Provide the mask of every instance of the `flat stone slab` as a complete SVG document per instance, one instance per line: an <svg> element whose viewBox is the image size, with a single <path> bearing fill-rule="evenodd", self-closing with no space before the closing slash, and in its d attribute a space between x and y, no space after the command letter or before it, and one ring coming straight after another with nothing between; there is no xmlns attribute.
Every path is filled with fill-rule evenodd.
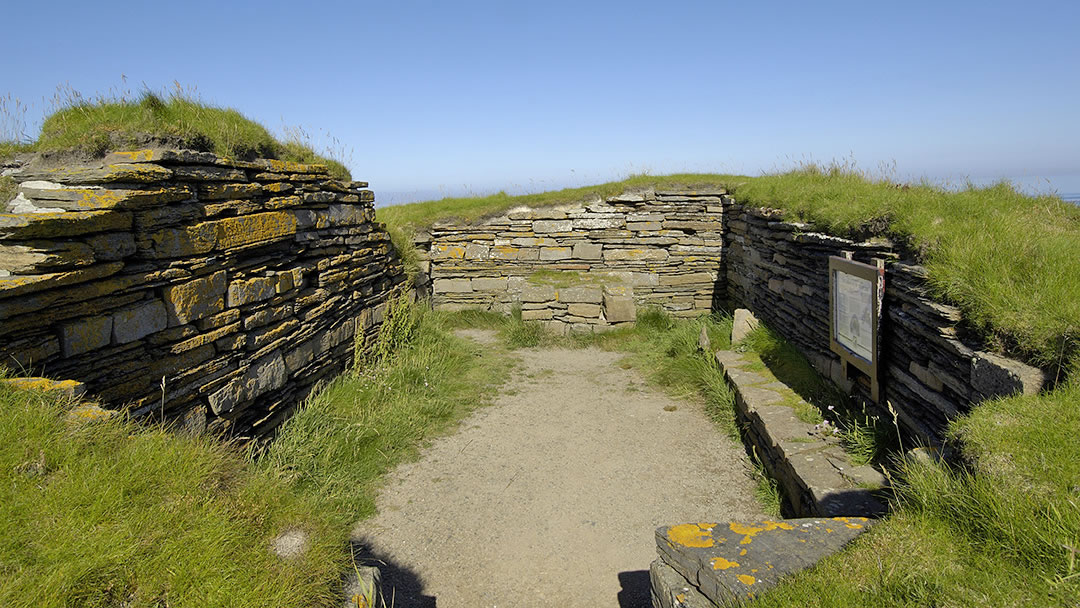
<svg viewBox="0 0 1080 608"><path fill-rule="evenodd" d="M674 598L683 593L684 602L695 597L692 593L682 592L682 587L687 587L721 606L735 605L755 597L775 585L784 576L812 566L823 558L839 550L867 529L872 521L864 517L834 517L718 523L691 523L661 527L656 530L658 552L662 561L685 580L682 585L660 566L652 577L654 582L653 592L662 602L666 594L665 589L675 590ZM670 601L663 607L696 606L692 603L681 604Z"/></svg>
<svg viewBox="0 0 1080 608"><path fill-rule="evenodd" d="M794 392L783 384L761 374L746 369L752 367L747 355L731 351L718 351L715 356L735 394L737 416L746 426L745 440L749 442L770 476L779 483L792 514L798 516L875 516L885 513L886 507L874 494L874 490L886 486L886 479L871 466L854 466L835 437L824 437L812 424L799 420L794 409L783 403L799 401Z"/></svg>

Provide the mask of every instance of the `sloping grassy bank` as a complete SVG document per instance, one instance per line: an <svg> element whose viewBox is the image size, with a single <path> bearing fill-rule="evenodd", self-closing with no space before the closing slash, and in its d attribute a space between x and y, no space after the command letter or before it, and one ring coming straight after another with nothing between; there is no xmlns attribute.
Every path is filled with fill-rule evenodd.
<svg viewBox="0 0 1080 608"><path fill-rule="evenodd" d="M398 463L413 456L424 439L448 430L472 408L485 403L512 365L502 350L481 349L450 334L443 316L400 303L391 309L384 330L359 369L338 378L289 420L256 461L237 448L208 437L188 437L122 420L71 423L64 412L72 405L36 392L16 391L0 383L0 605L13 607L66 606L252 606L299 607L335 605L342 574L349 566L348 535L354 521L374 513L374 499L382 475ZM271 540L290 529L308 534L308 548L300 557L282 560L271 552Z"/></svg>
<svg viewBox="0 0 1080 608"><path fill-rule="evenodd" d="M148 91L133 99L120 96L89 101L74 93L57 102L58 108L45 118L39 136L32 142L0 142L0 160L24 152L74 152L93 157L103 156L107 151L144 145L147 139L163 140L180 147L211 151L221 156L244 159L258 157L327 165L332 175L341 179L351 179L348 169L340 161L316 153L301 131L297 130L284 140L277 139L262 125L247 118L237 110L210 105L178 92L163 96Z"/></svg>

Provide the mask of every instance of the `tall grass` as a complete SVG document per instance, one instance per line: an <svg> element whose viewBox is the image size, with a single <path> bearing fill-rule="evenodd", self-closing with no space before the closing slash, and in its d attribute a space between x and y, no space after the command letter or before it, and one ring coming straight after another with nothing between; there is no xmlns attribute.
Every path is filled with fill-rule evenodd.
<svg viewBox="0 0 1080 608"><path fill-rule="evenodd" d="M486 403L508 374L511 361L496 350L486 349L452 335L442 315L421 311L421 306L398 303L390 307L375 345L368 345L367 365L336 379L286 422L261 459L259 465L273 471L281 471L298 492L320 496L347 518L356 519L372 515L380 476L396 464L414 455L420 441L443 432L475 407Z"/></svg>
<svg viewBox="0 0 1080 608"><path fill-rule="evenodd" d="M329 605L347 558L344 549L346 533L325 514L318 498L295 494L275 475L251 468L234 448L212 439L173 435L160 428L144 428L117 417L111 420L73 423L64 415L68 404L41 394L0 387L0 606L22 606L294 606ZM289 529L303 529L310 537L308 551L293 560L281 560L269 551L272 538Z"/></svg>

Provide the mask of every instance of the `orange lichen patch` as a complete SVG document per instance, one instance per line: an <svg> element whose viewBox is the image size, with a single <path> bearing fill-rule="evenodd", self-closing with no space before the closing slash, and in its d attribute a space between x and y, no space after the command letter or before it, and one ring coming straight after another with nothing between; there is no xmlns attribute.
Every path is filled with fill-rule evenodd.
<svg viewBox="0 0 1080 608"><path fill-rule="evenodd" d="M834 530L830 528L826 528L825 531L828 533L833 533L834 531Z"/></svg>
<svg viewBox="0 0 1080 608"><path fill-rule="evenodd" d="M747 553L747 548L746 550L745 548L741 550L739 554L741 556L745 556Z"/></svg>
<svg viewBox="0 0 1080 608"><path fill-rule="evenodd" d="M730 561L722 557L711 558L710 562L714 570L725 570L729 568L736 567L740 567L740 564L738 562Z"/></svg>
<svg viewBox="0 0 1080 608"><path fill-rule="evenodd" d="M667 536L671 541L687 547L708 548L715 545L716 541L712 536L712 530L718 524L712 523L690 523L674 526L668 529Z"/></svg>
<svg viewBox="0 0 1080 608"><path fill-rule="evenodd" d="M676 594L675 599L680 603L681 603L685 602L686 596L682 593L678 593L680 594Z"/></svg>
<svg viewBox="0 0 1080 608"><path fill-rule="evenodd" d="M749 544L754 536L760 532L778 530L791 530L795 528L791 525L784 522L776 522L769 520L763 520L760 525L748 525L737 522L730 522L729 527L734 533L744 535L744 537L739 544Z"/></svg>
<svg viewBox="0 0 1080 608"><path fill-rule="evenodd" d="M737 579L744 584L749 586L754 584L757 582L755 577L748 575L742 574L744 575L738 575Z"/></svg>

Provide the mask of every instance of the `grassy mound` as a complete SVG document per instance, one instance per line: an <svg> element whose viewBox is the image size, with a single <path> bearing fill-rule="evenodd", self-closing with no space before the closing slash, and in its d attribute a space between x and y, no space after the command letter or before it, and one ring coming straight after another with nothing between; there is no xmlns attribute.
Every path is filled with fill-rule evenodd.
<svg viewBox="0 0 1080 608"><path fill-rule="evenodd" d="M351 179L348 169L340 162L320 155L298 137L281 141L276 138L263 126L245 117L235 109L214 107L177 93L164 97L145 91L137 100L107 99L91 102L75 97L67 101L56 111L45 118L39 138L31 144L17 144L10 142L0 144L0 158L26 151L54 152L71 151L98 158L110 150L125 149L157 141L188 148L213 152L221 156L245 159L259 157L327 165L332 175L341 179Z"/></svg>

